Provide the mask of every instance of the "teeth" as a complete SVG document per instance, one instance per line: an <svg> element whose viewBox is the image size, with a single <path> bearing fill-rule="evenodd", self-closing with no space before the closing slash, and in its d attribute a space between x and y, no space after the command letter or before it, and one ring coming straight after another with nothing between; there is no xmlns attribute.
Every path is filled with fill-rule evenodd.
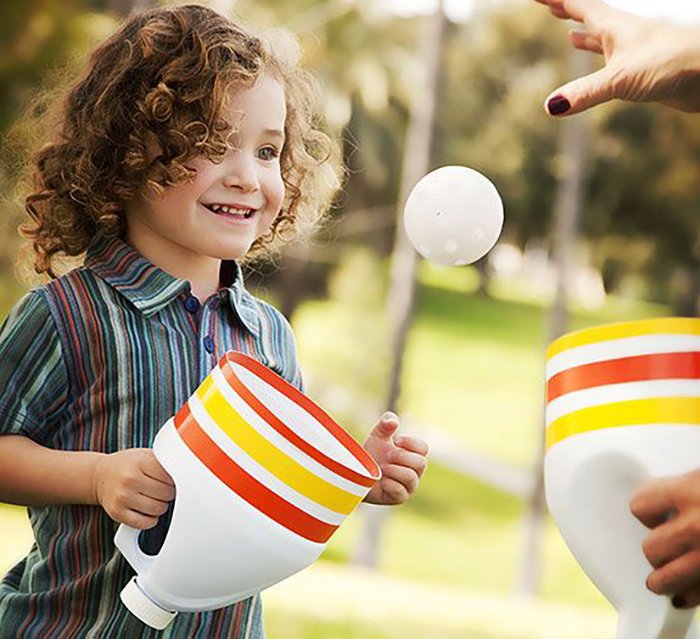
<svg viewBox="0 0 700 639"><path fill-rule="evenodd" d="M208 206L213 212L250 217L254 211L251 209L243 209L231 207L224 205L217 204L213 204Z"/></svg>

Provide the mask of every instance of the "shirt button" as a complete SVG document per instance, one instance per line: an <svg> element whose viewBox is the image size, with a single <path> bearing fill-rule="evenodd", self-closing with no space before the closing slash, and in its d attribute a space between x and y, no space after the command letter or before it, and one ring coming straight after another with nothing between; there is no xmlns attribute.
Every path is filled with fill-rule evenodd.
<svg viewBox="0 0 700 639"><path fill-rule="evenodd" d="M196 297L190 295L186 298L185 303L185 307L188 312L192 314L196 314L200 308L200 303Z"/></svg>
<svg viewBox="0 0 700 639"><path fill-rule="evenodd" d="M214 341L212 337L210 336L205 336L203 340L203 344L206 351L210 353L214 353Z"/></svg>
<svg viewBox="0 0 700 639"><path fill-rule="evenodd" d="M222 303L226 302L229 298L229 290L227 289L221 289L218 293L218 297L221 303Z"/></svg>

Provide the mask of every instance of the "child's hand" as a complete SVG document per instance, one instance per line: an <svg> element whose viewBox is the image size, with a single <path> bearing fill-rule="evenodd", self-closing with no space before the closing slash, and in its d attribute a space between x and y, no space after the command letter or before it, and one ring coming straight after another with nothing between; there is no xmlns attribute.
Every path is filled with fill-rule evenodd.
<svg viewBox="0 0 700 639"><path fill-rule="evenodd" d="M152 449L129 449L106 455L97 462L93 482L93 490L96 502L103 507L109 516L116 521L138 529L149 529L156 525L159 516L165 514L169 502L175 498L175 488L172 479L157 460Z"/></svg>
<svg viewBox="0 0 700 639"><path fill-rule="evenodd" d="M382 478L370 491L363 501L380 505L395 505L403 503L414 493L427 466L428 444L420 438L404 435L394 437L399 427L398 417L393 413L387 412L382 417L370 434L364 445L364 447L379 465L382 472Z"/></svg>

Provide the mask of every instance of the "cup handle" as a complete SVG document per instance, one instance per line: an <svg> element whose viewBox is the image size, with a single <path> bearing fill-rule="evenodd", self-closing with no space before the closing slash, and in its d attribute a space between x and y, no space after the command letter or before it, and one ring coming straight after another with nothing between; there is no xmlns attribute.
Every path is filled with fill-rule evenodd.
<svg viewBox="0 0 700 639"><path fill-rule="evenodd" d="M139 536L142 531L123 524L121 524L118 529L114 539L116 546L138 575L147 571L157 556L144 553L139 546Z"/></svg>

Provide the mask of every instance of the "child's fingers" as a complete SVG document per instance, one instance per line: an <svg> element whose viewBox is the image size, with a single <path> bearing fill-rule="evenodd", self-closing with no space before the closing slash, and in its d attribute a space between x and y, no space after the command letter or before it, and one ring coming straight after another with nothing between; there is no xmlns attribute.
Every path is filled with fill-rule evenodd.
<svg viewBox="0 0 700 639"><path fill-rule="evenodd" d="M145 494L139 493L130 498L127 505L129 509L137 511L147 516L154 517L158 517L164 514L168 508L168 502L155 499Z"/></svg>
<svg viewBox="0 0 700 639"><path fill-rule="evenodd" d="M408 500L409 496L409 493L405 486L400 482L385 476L382 479L381 490L384 497L383 504L401 504Z"/></svg>
<svg viewBox="0 0 700 639"><path fill-rule="evenodd" d="M119 522L136 529L145 530L152 528L158 523L158 517L150 517L136 511L130 510L126 510L117 520Z"/></svg>
<svg viewBox="0 0 700 639"><path fill-rule="evenodd" d="M390 462L396 465L407 467L412 469L417 473L419 478L424 474L427 466L427 459L424 455L401 449L398 449L393 451L390 457Z"/></svg>
<svg viewBox="0 0 700 639"><path fill-rule="evenodd" d="M401 435L394 438L395 445L403 449L416 453L420 455L427 456L429 449L427 442L420 438L406 435Z"/></svg>
<svg viewBox="0 0 700 639"><path fill-rule="evenodd" d="M390 441L399 427L398 417L394 413L386 412L379 420L368 437L374 437L381 440Z"/></svg>
<svg viewBox="0 0 700 639"><path fill-rule="evenodd" d="M142 471L149 477L169 485L173 485L173 480L157 459L152 451L148 450L149 454L145 456L141 467Z"/></svg>
<svg viewBox="0 0 700 639"><path fill-rule="evenodd" d="M397 482L403 486L409 494L413 493L417 489L420 479L416 471L410 468L393 464L389 464L382 469L383 478Z"/></svg>
<svg viewBox="0 0 700 639"><path fill-rule="evenodd" d="M175 489L174 485L165 483L148 477L144 481L143 485L139 487L139 491L143 494L154 499L164 502L171 502L175 497Z"/></svg>

